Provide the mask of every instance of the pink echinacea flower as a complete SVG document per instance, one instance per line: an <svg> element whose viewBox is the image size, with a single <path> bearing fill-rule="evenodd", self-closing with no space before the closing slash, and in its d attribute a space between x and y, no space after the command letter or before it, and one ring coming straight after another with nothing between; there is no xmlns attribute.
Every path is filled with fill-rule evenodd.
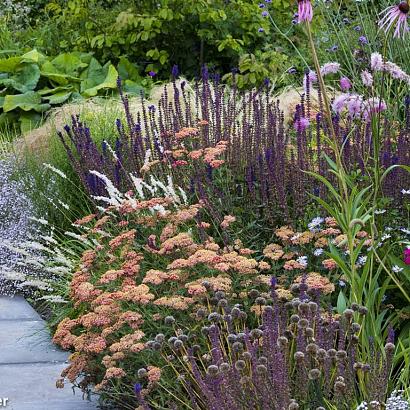
<svg viewBox="0 0 410 410"><path fill-rule="evenodd" d="M311 22L313 17L313 10L312 5L310 0L298 0L298 23L307 22Z"/></svg>
<svg viewBox="0 0 410 410"><path fill-rule="evenodd" d="M393 35L393 37L399 38L403 38L405 34L409 31L408 19L410 8L408 1L402 1L397 4L389 7L382 12L383 16L379 22L379 27L387 33L389 32L393 25L396 25Z"/></svg>

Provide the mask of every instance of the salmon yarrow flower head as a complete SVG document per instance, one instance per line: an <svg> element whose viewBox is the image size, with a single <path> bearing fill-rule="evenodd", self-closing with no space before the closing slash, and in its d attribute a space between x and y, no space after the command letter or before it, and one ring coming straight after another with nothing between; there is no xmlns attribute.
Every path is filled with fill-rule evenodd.
<svg viewBox="0 0 410 410"><path fill-rule="evenodd" d="M293 283L298 284L305 282L309 289L321 291L320 292L325 295L332 293L335 289L335 285L326 277L322 276L316 272L310 272L305 276L298 276Z"/></svg>

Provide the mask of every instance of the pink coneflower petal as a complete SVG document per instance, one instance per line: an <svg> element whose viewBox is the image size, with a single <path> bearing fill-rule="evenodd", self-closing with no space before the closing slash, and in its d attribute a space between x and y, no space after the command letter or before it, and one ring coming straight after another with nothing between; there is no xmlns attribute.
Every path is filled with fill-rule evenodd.
<svg viewBox="0 0 410 410"><path fill-rule="evenodd" d="M394 6L390 6L381 13L383 16L379 22L379 27L387 33L389 33L394 24L396 24L395 31L394 29L393 37L399 38L403 38L404 36L409 30L408 22L407 22L409 15L410 7L407 1L403 1L398 4Z"/></svg>
<svg viewBox="0 0 410 410"><path fill-rule="evenodd" d="M311 0L298 0L298 21L299 23L306 22L311 22L313 17L313 10L311 2Z"/></svg>

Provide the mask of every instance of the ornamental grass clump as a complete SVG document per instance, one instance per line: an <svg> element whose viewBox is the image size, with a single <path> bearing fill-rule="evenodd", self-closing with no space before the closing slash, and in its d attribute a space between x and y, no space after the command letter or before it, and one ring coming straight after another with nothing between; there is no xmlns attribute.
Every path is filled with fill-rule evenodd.
<svg viewBox="0 0 410 410"><path fill-rule="evenodd" d="M230 302L230 297L221 291L213 292L206 280L202 283L209 290L207 303L196 311L197 323L187 329L180 326L179 322L172 323L175 334L168 338L158 335L155 339L164 359L175 373L186 392L188 402L179 404L179 408L210 409L353 409L362 401L384 403L386 399L388 382L395 347L391 335L382 350L373 344L370 353L363 350L358 337L361 327L356 320L366 314L367 308L356 305L339 315L333 315L331 310L323 310L319 304L319 294L314 292L307 295L308 286L302 281L299 296L288 302L281 301L275 289L275 283L273 279L270 295L266 298L259 296L254 301L260 305L262 315L256 316L247 308L247 304L237 304ZM146 386L146 373L142 369L138 373L138 397L143 409L149 408Z"/></svg>

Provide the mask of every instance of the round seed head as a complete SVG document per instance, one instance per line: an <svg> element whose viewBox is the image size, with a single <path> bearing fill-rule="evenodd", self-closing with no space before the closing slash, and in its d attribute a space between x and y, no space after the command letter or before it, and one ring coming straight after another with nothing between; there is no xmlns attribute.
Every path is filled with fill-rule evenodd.
<svg viewBox="0 0 410 410"><path fill-rule="evenodd" d="M354 312L352 309L347 309L344 311L344 315L346 319L350 321L352 319Z"/></svg>
<svg viewBox="0 0 410 410"><path fill-rule="evenodd" d="M352 303L351 305L351 309L354 311L358 311L359 309L359 305L356 303Z"/></svg>
<svg viewBox="0 0 410 410"><path fill-rule="evenodd" d="M243 359L246 360L250 361L252 357L251 353L247 351L245 351L242 355Z"/></svg>
<svg viewBox="0 0 410 410"><path fill-rule="evenodd" d="M305 333L308 338L313 338L314 336L314 329L313 329L309 327L308 327L305 329Z"/></svg>
<svg viewBox="0 0 410 410"><path fill-rule="evenodd" d="M221 299L225 297L225 293L222 291L218 291L215 293L215 297L220 300Z"/></svg>
<svg viewBox="0 0 410 410"><path fill-rule="evenodd" d="M289 404L288 409L289 410L297 410L299 409L299 405L295 402L293 402Z"/></svg>
<svg viewBox="0 0 410 410"><path fill-rule="evenodd" d="M167 325L171 325L175 323L175 318L172 316L166 316L164 320L165 324Z"/></svg>
<svg viewBox="0 0 410 410"><path fill-rule="evenodd" d="M319 378L321 374L320 370L316 368L310 370L308 376L310 380L315 380L319 379Z"/></svg>
<svg viewBox="0 0 410 410"><path fill-rule="evenodd" d="M263 297L258 297L255 299L255 303L259 305L266 305L266 299Z"/></svg>
<svg viewBox="0 0 410 410"><path fill-rule="evenodd" d="M182 334L178 336L178 339L182 341L184 343L186 343L188 340L188 336L183 334Z"/></svg>
<svg viewBox="0 0 410 410"><path fill-rule="evenodd" d="M355 322L356 323L352 323L352 330L354 333L358 333L359 332L361 328L360 324L359 324Z"/></svg>
<svg viewBox="0 0 410 410"><path fill-rule="evenodd" d="M277 343L278 347L282 349L286 348L289 342L287 338L283 336L280 336L277 341Z"/></svg>
<svg viewBox="0 0 410 410"><path fill-rule="evenodd" d="M266 366L262 364L258 364L256 368L258 374L263 375L265 375L267 372L267 368Z"/></svg>
<svg viewBox="0 0 410 410"><path fill-rule="evenodd" d="M259 365L260 364L267 365L268 361L266 357L264 356L260 356L258 360Z"/></svg>
<svg viewBox="0 0 410 410"><path fill-rule="evenodd" d="M319 348L315 343L309 343L306 347L306 352L313 356L316 356Z"/></svg>
<svg viewBox="0 0 410 410"><path fill-rule="evenodd" d="M318 307L317 303L316 303L312 301L310 302L309 303L309 307L311 312L313 313L317 312L318 308Z"/></svg>
<svg viewBox="0 0 410 410"><path fill-rule="evenodd" d="M219 366L220 371L225 373L229 371L230 369L230 365L228 363L224 362L222 364L221 362L220 368Z"/></svg>
<svg viewBox="0 0 410 410"><path fill-rule="evenodd" d="M156 335L155 340L156 341L159 343L163 343L164 339L165 339L165 335L161 333L160 333Z"/></svg>
<svg viewBox="0 0 410 410"><path fill-rule="evenodd" d="M337 353L338 352L334 349L329 349L327 352L328 356L331 358L335 358Z"/></svg>
<svg viewBox="0 0 410 410"><path fill-rule="evenodd" d="M227 300L222 298L222 300L221 298L218 302L218 306L222 308L226 308L228 306L228 302Z"/></svg>
<svg viewBox="0 0 410 410"><path fill-rule="evenodd" d="M137 372L138 378L142 378L146 377L148 373L146 369L144 368L139 368Z"/></svg>
<svg viewBox="0 0 410 410"><path fill-rule="evenodd" d="M216 376L218 373L218 366L214 365L209 365L207 369L207 373L212 376Z"/></svg>
<svg viewBox="0 0 410 410"><path fill-rule="evenodd" d="M243 350L243 344L240 342L237 341L233 343L232 346L233 351L239 353L237 352L242 352Z"/></svg>
<svg viewBox="0 0 410 410"><path fill-rule="evenodd" d="M300 319L300 318L297 314L293 314L290 318L290 321L293 323L298 323Z"/></svg>
<svg viewBox="0 0 410 410"><path fill-rule="evenodd" d="M336 359L341 361L346 359L347 357L347 352L344 350L338 350L336 354Z"/></svg>
<svg viewBox="0 0 410 410"><path fill-rule="evenodd" d="M249 292L249 297L253 299L256 299L259 295L259 291L255 289L251 289Z"/></svg>
<svg viewBox="0 0 410 410"><path fill-rule="evenodd" d="M183 346L183 342L181 340L177 339L178 340L175 340L174 344L174 348L177 350L181 349Z"/></svg>
<svg viewBox="0 0 410 410"><path fill-rule="evenodd" d="M235 362L235 366L236 370L241 371L245 369L246 365L245 361L243 360L238 360Z"/></svg>
<svg viewBox="0 0 410 410"><path fill-rule="evenodd" d="M305 328L309 325L309 321L307 319L303 318L299 320L298 325L301 328Z"/></svg>
<svg viewBox="0 0 410 410"><path fill-rule="evenodd" d="M304 314L302 315L307 315L309 312L309 304L305 302L303 302L299 304L298 309L299 313Z"/></svg>
<svg viewBox="0 0 410 410"><path fill-rule="evenodd" d="M395 350L395 345L392 343L390 342L385 345L385 349L386 353L393 353Z"/></svg>
<svg viewBox="0 0 410 410"><path fill-rule="evenodd" d="M201 308L196 312L196 315L199 320L200 319L204 319L206 317L206 313L207 313L205 309Z"/></svg>
<svg viewBox="0 0 410 410"><path fill-rule="evenodd" d="M366 315L368 313L368 309L366 307L362 306L360 306L359 309L359 313L362 315Z"/></svg>
<svg viewBox="0 0 410 410"><path fill-rule="evenodd" d="M298 351L294 353L294 357L295 361L300 362L304 360L305 354L303 352L299 351Z"/></svg>

